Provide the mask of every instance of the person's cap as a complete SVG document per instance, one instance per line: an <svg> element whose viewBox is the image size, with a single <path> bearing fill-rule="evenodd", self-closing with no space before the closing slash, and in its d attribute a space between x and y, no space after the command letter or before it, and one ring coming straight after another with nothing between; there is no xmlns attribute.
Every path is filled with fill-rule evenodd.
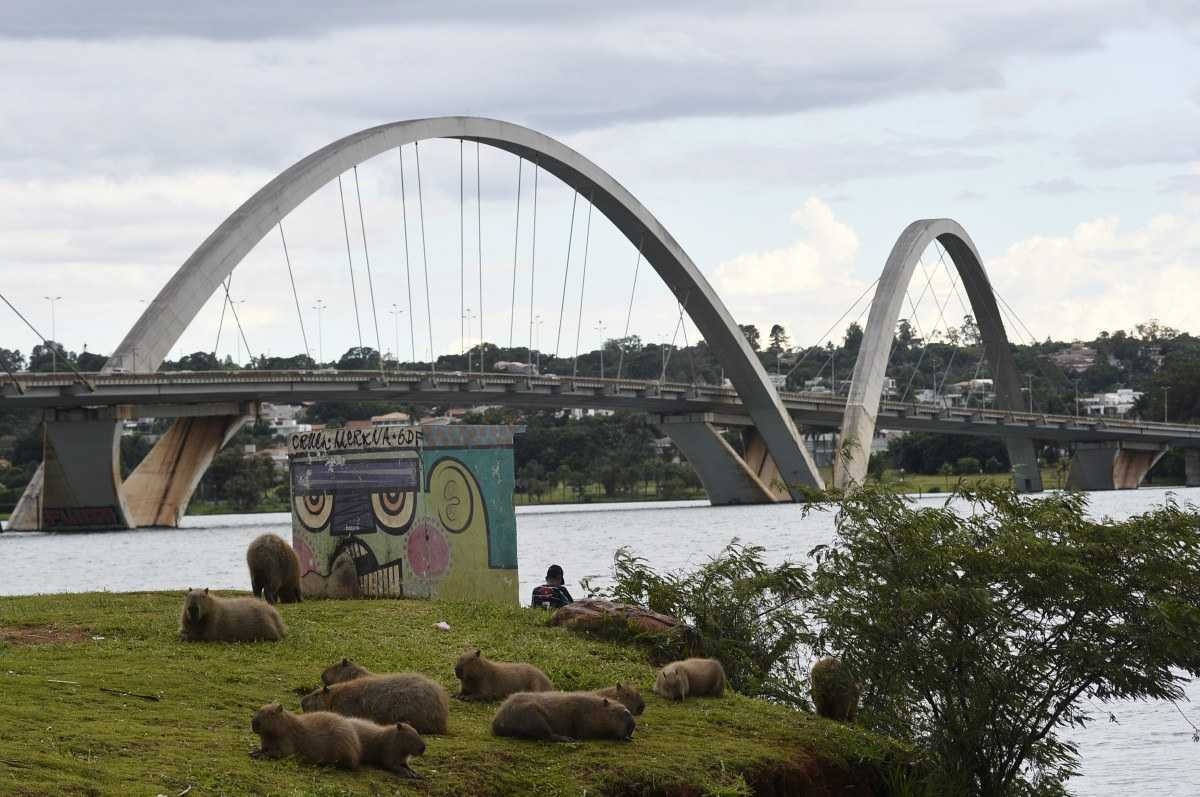
<svg viewBox="0 0 1200 797"><path fill-rule="evenodd" d="M546 575L547 579L557 578L562 579L564 576L562 567L557 564L552 564L548 569Z"/></svg>

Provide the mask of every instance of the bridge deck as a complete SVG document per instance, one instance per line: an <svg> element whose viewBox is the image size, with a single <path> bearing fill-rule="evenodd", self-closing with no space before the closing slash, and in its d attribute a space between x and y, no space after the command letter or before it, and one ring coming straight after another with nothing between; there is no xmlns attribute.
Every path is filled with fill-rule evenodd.
<svg viewBox="0 0 1200 797"><path fill-rule="evenodd" d="M1 383L0 407L33 408L121 407L122 417L153 417L157 406L163 415L178 413L178 405L255 401L282 403L379 400L436 405L498 405L543 408L627 409L660 414L713 413L731 425L750 423L735 389L712 385L587 377L528 376L505 373L419 372L375 372L237 371L233 372L167 372L144 374L84 374L85 383L73 374L24 373ZM883 401L877 423L880 428L994 436L1014 435L1064 441L1131 441L1200 448L1200 425L1151 422L1088 416L1082 417L975 408L943 408L933 405ZM826 394L780 391L781 399L799 426L837 429L845 411L845 398Z"/></svg>

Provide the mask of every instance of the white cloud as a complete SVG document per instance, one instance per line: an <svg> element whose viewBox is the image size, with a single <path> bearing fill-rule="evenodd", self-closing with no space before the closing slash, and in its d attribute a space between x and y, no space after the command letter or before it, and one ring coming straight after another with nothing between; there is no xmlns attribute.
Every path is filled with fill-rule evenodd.
<svg viewBox="0 0 1200 797"><path fill-rule="evenodd" d="M712 273L713 284L740 323L754 323L764 330L776 323L784 323L795 344L810 345L862 292L867 285L852 275L860 245L858 235L849 225L837 218L830 207L819 198L811 197L791 215L791 222L803 229L803 237L784 247L739 255L719 264Z"/></svg>
<svg viewBox="0 0 1200 797"><path fill-rule="evenodd" d="M1079 224L1068 236L1033 236L1010 246L1002 256L991 258L987 265L991 279L1038 338L1091 338L1102 330L1128 329L1152 317L1179 328L1195 332L1195 296L1200 294L1200 221L1194 212L1158 215L1139 228L1123 229L1117 216L1099 218ZM1024 336L1010 329L1014 341Z"/></svg>

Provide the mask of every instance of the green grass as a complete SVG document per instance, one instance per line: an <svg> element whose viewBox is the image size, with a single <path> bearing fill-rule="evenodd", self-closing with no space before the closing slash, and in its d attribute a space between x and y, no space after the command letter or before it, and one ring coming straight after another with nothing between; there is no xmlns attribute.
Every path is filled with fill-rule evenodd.
<svg viewBox="0 0 1200 797"><path fill-rule="evenodd" d="M0 795L178 794L191 785L193 795L362 795L388 793L455 795L750 794L745 784L776 770L840 773L843 779L876 780L910 757L900 745L861 730L737 695L671 704L649 693L654 671L638 647L586 638L546 624L546 615L536 610L455 603L408 601L311 601L281 608L290 631L285 642L242 645L182 643L176 640L180 593L90 594L0 598ZM249 722L256 708L275 699L298 711L299 693L316 685L322 668L346 655L377 671L414 670L427 673L455 692L453 663L459 653L476 645L497 660L526 660L542 666L560 689L598 688L621 680L639 685L648 704L632 743L602 742L559 744L496 739L489 732L495 705L452 702L449 736L427 736L428 752L413 763L425 779L412 784L371 768L354 773L318 768L292 761L257 761L247 755L258 744ZM2 641L6 630L45 627L86 631L79 640L28 645ZM161 697L158 703L102 692L100 686ZM452 625L449 633L432 628L441 619Z"/></svg>

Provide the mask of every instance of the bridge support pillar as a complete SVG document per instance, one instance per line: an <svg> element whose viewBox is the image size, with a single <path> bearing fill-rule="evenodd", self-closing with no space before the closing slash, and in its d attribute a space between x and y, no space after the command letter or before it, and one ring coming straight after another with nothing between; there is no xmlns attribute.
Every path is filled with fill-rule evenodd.
<svg viewBox="0 0 1200 797"><path fill-rule="evenodd" d="M1200 486L1200 449L1189 448L1184 450L1185 468L1185 486L1192 487Z"/></svg>
<svg viewBox="0 0 1200 797"><path fill-rule="evenodd" d="M1078 490L1136 489L1150 470L1166 450L1166 445L1122 441L1097 443L1080 443L1076 445L1067 478L1067 488Z"/></svg>
<svg viewBox="0 0 1200 797"><path fill-rule="evenodd" d="M1005 441L1012 469L1014 488L1021 493L1042 492L1044 488L1035 446L1032 438L1018 437L1009 437Z"/></svg>
<svg viewBox="0 0 1200 797"><path fill-rule="evenodd" d="M249 418L244 415L178 417L124 483L123 489L133 527L177 527L199 482L215 455Z"/></svg>
<svg viewBox="0 0 1200 797"><path fill-rule="evenodd" d="M791 497L780 476L778 468L768 452L765 443L754 428L750 427L743 432L746 455L745 459L732 447L708 416L658 416L656 426L669 437L696 471L713 505L726 505L789 502Z"/></svg>
<svg viewBox="0 0 1200 797"><path fill-rule="evenodd" d="M44 457L42 466L26 490L8 527L14 530L99 529L130 528L129 513L122 494L119 459L119 441L121 426L110 408L48 411L44 417Z"/></svg>

